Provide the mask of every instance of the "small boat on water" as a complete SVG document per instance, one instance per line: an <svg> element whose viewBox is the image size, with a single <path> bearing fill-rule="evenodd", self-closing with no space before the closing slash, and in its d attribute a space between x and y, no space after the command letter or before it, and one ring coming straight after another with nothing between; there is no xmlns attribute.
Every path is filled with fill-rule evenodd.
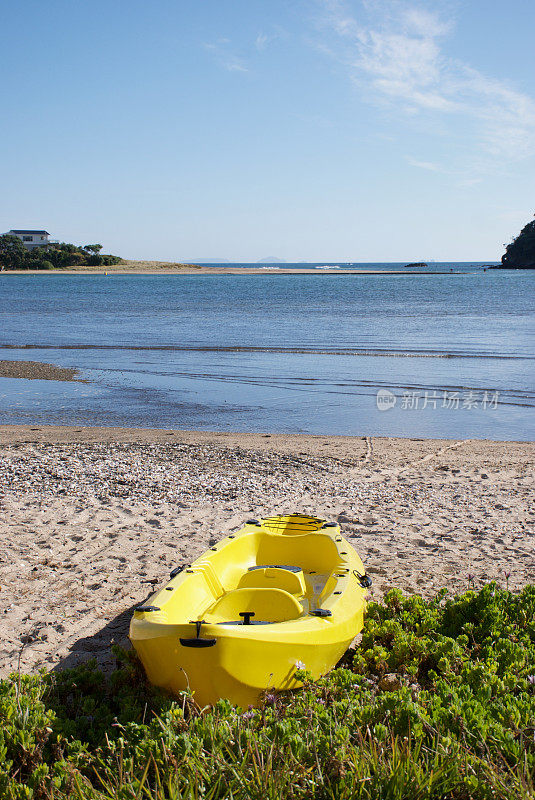
<svg viewBox="0 0 535 800"><path fill-rule="evenodd" d="M342 537L338 525L319 518L295 514L248 521L242 529L226 537L191 564L174 569L169 583L136 608L130 626L130 638L143 664L150 682L173 693L190 688L201 707L225 698L243 707L258 704L267 689L286 690L300 687L295 671L304 667L315 679L332 669L363 625L366 589L372 584L357 553Z"/></svg>

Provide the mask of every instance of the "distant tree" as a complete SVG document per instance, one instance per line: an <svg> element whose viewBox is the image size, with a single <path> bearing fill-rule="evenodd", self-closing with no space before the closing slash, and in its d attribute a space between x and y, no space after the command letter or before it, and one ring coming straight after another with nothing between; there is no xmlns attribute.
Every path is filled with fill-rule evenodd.
<svg viewBox="0 0 535 800"><path fill-rule="evenodd" d="M46 248L46 252L42 256L53 265L53 268L59 268L68 266L68 259L67 255L60 244L53 244ZM40 254L35 254L39 258Z"/></svg>
<svg viewBox="0 0 535 800"><path fill-rule="evenodd" d="M6 234L0 237L0 264L5 270L14 269L20 269L27 268L26 259L28 251L24 246L22 242L17 236Z"/></svg>
<svg viewBox="0 0 535 800"><path fill-rule="evenodd" d="M122 262L121 257L110 255L101 255L102 244L95 244L82 247L69 243L50 243L28 250L18 237L7 234L0 236L0 269L5 270L21 269L40 270L74 268L85 266L107 266Z"/></svg>
<svg viewBox="0 0 535 800"><path fill-rule="evenodd" d="M36 247L31 250L27 251L25 255L25 268L34 270L35 269L43 269L42 263L46 260L47 256L45 247Z"/></svg>
<svg viewBox="0 0 535 800"><path fill-rule="evenodd" d="M87 260L87 264L91 266L109 266L118 264L122 263L123 259L117 256L105 254L106 255L93 255L89 256Z"/></svg>
<svg viewBox="0 0 535 800"><path fill-rule="evenodd" d="M70 243L51 244L46 248L38 248L41 252L38 257L42 260L49 260L53 265L53 267L58 269L79 266L87 263L88 255L82 248Z"/></svg>
<svg viewBox="0 0 535 800"><path fill-rule="evenodd" d="M506 246L506 251L501 260L503 267L510 268L535 268L535 220L532 220L522 229L520 233L510 244Z"/></svg>

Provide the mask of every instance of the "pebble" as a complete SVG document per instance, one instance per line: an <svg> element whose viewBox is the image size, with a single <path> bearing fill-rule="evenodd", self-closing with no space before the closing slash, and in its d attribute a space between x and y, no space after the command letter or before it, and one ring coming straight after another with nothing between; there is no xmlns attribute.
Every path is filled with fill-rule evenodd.
<svg viewBox="0 0 535 800"><path fill-rule="evenodd" d="M368 484L348 478L344 464L327 456L307 457L307 470L303 470L302 459L292 454L246 450L239 447L187 444L78 443L58 444L40 443L38 449L21 450L17 445L5 446L0 454L0 486L5 491L31 494L43 499L61 494L79 501L93 496L102 504L118 498L152 502L171 502L181 509L188 509L202 502L245 500L254 506L260 496L269 496L275 505L278 498L286 498L290 492L297 497L306 492L320 497L332 489L360 505L382 507L385 500L407 500L410 504L417 493L409 487L395 490L384 484ZM340 513L339 522L347 523L356 522L350 511ZM377 521L371 516L364 516L361 523L372 526ZM156 528L162 523L152 516L145 521Z"/></svg>

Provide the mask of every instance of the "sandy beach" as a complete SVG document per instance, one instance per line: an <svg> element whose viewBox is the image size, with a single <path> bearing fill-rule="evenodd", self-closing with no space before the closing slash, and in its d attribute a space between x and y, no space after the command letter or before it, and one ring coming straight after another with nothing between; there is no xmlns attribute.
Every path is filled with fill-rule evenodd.
<svg viewBox="0 0 535 800"><path fill-rule="evenodd" d="M193 560L210 545L242 525L245 518L298 510L340 521L344 535L360 553L373 580L372 598L394 587L430 595L445 586L451 593L494 579L516 590L534 578L535 554L533 487L535 444L529 443L255 434L243 434L134 429L30 426L0 427L0 673L4 675L20 667L25 671L66 666L94 657L105 667L112 663L111 642L125 644L131 610L165 580L173 566Z"/></svg>

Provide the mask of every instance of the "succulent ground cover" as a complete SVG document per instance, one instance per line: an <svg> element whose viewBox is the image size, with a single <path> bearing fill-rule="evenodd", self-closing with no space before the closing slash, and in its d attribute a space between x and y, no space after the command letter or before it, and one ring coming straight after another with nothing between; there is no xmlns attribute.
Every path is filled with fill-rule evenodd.
<svg viewBox="0 0 535 800"><path fill-rule="evenodd" d="M515 594L493 583L448 599L444 591L431 600L391 590L382 603L370 603L360 646L347 652L337 668L315 684L310 681L305 668L299 672L304 688L292 694L267 693L260 709L238 709L222 699L214 708L199 709L187 693L173 699L147 686L133 654L117 651L118 668L108 679L90 663L69 671L28 676L15 675L0 683L0 797L8 799L95 798L174 800L181 798L263 798L322 798L367 798L371 800L441 798L534 798L535 748L535 586L529 585Z"/></svg>

